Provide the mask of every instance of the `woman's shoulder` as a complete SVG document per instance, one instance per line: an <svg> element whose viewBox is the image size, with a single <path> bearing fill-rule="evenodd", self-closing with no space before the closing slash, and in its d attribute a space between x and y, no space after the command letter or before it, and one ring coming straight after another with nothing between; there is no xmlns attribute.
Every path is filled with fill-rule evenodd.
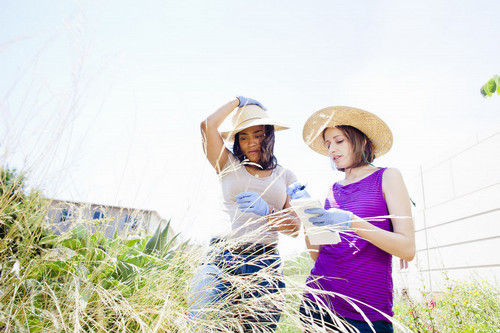
<svg viewBox="0 0 500 333"><path fill-rule="evenodd" d="M399 169L390 167L386 167L388 168L383 168L384 177L393 178L402 178L402 175Z"/></svg>
<svg viewBox="0 0 500 333"><path fill-rule="evenodd" d="M289 169L280 164L277 164L276 168L277 174L284 177L287 181L287 183L295 182L297 179L294 173Z"/></svg>
<svg viewBox="0 0 500 333"><path fill-rule="evenodd" d="M231 152L228 152L227 156L227 160L223 167L222 166L221 174L225 174L228 171L238 167L241 163L237 157Z"/></svg>
<svg viewBox="0 0 500 333"><path fill-rule="evenodd" d="M233 163L238 163L240 162L238 158L237 158L235 154L230 151L228 151L228 160Z"/></svg>
<svg viewBox="0 0 500 333"><path fill-rule="evenodd" d="M404 183L402 174L399 169L395 168L385 168L384 172L383 173L383 182L384 186L397 186Z"/></svg>

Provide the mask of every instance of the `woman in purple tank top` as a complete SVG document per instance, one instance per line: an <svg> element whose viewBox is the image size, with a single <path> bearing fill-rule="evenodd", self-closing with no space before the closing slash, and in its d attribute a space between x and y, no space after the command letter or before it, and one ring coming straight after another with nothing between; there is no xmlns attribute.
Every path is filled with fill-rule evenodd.
<svg viewBox="0 0 500 333"><path fill-rule="evenodd" d="M317 111L304 124L303 139L309 147L318 153L328 156L333 168L345 173L345 178L331 186L323 208L315 208L304 211L312 215L309 221L316 226L328 227L339 232L341 240L338 244L312 245L306 233L306 243L315 264L307 280L307 288L301 308L302 319L306 332L331 331L348 331L354 327L360 332L393 332L392 321L393 290L391 261L393 255L410 262L415 256L414 228L408 193L400 172L393 168L377 168L372 165L373 160L389 151L392 145L392 133L386 124L378 117L366 111L352 107L336 106ZM300 183L294 183L286 191L293 200L309 196Z"/></svg>

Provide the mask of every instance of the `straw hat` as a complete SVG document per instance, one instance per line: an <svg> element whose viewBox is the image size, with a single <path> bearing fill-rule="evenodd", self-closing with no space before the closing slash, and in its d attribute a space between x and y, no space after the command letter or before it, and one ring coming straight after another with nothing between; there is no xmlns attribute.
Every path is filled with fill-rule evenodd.
<svg viewBox="0 0 500 333"><path fill-rule="evenodd" d="M267 112L263 110L263 109L256 105L251 105L247 104L247 105L239 108L234 115L232 119L233 129L229 131L222 132L220 133L223 138L229 141L234 141L234 135L246 128L257 125L273 125L275 131L284 130L289 128L288 126L278 121L268 117Z"/></svg>
<svg viewBox="0 0 500 333"><path fill-rule="evenodd" d="M348 125L356 128L365 134L369 138L373 145L375 157L379 157L388 152L392 146L393 140L392 132L383 120L375 115L364 110L352 107L344 106L334 106L321 109L310 116L304 125L303 132L303 138L305 142L310 148L319 153L328 156L328 150L324 144L322 134L324 130L329 127L334 127L340 125Z"/></svg>

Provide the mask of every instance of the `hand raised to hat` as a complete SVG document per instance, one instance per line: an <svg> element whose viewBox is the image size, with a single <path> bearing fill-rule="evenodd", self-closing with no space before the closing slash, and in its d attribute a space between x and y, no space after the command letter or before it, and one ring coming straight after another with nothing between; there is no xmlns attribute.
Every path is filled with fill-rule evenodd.
<svg viewBox="0 0 500 333"><path fill-rule="evenodd" d="M237 97L240 102L238 106L238 107L242 107L246 105L256 105L260 107L264 110L266 111L267 109L258 101L254 99L241 96L239 96Z"/></svg>
<svg viewBox="0 0 500 333"><path fill-rule="evenodd" d="M254 192L241 192L234 197L238 200L236 201L239 205L238 208L243 212L251 212L257 215L262 216L269 214L269 206L267 202L263 199L261 197L258 193Z"/></svg>

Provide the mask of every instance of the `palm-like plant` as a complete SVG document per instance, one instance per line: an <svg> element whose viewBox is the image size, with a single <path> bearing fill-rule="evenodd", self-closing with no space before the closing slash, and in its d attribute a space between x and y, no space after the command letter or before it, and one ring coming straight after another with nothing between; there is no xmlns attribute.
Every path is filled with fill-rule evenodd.
<svg viewBox="0 0 500 333"><path fill-rule="evenodd" d="M126 235L109 238L98 227L93 233L83 226L85 221L77 221L70 231L62 235L55 235L45 224L47 205L39 192L24 193L24 178L16 176L14 171L2 169L0 207L0 272L0 330L10 332L75 331L104 332L117 330L127 332L165 330L176 325L171 316L165 316L165 308L177 314L183 313L186 284L182 278L189 265L186 260L186 243L179 242L177 235L171 236L170 222L164 227L159 226L153 236Z"/></svg>

